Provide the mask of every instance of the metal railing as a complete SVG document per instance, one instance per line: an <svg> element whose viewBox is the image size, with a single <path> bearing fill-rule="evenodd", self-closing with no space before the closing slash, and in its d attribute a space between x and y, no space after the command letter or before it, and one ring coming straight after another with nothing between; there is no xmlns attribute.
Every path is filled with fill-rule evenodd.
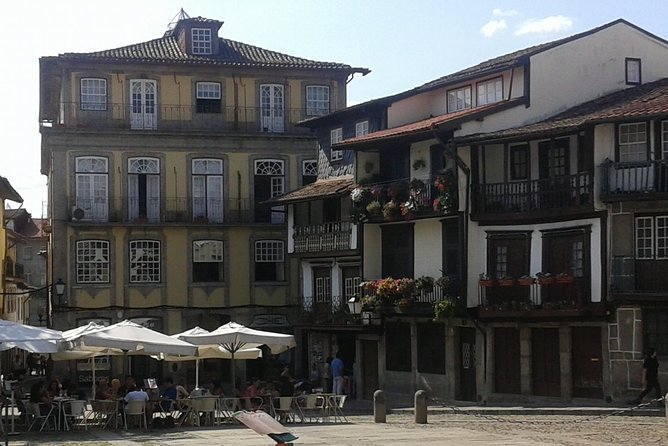
<svg viewBox="0 0 668 446"><path fill-rule="evenodd" d="M615 162L608 160L601 164L602 182L602 195L607 195L622 196L626 195L656 193L668 193L668 161L664 160L654 160L635 162Z"/></svg>
<svg viewBox="0 0 668 446"><path fill-rule="evenodd" d="M185 197L179 198L143 198L129 197L114 199L86 199L70 197L70 206L69 219L74 221L101 223L185 223L231 224L242 223L253 223L254 210L251 205L252 201L248 198L228 199L214 199Z"/></svg>
<svg viewBox="0 0 668 446"><path fill-rule="evenodd" d="M124 103L108 103L105 110L83 110L78 102L61 102L58 112L53 115L44 117L40 123L42 127L77 129L107 130L182 131L215 132L264 133L311 134L310 129L298 127L294 124L307 118L304 109L284 109L277 115L271 115L268 110L257 107L221 107L219 112L203 112L195 105L158 104L154 106L135 106Z"/></svg>
<svg viewBox="0 0 668 446"><path fill-rule="evenodd" d="M668 269L668 260L664 259L659 260L653 259L642 259L638 260L630 256L613 256L611 264L611 282L613 293L625 293L640 294L645 293L652 294L657 293L664 294L668 292L668 275L665 274Z"/></svg>
<svg viewBox="0 0 668 446"><path fill-rule="evenodd" d="M586 172L565 176L536 180L472 185L474 213L486 214L539 211L589 205L593 205L593 179L591 173Z"/></svg>
<svg viewBox="0 0 668 446"><path fill-rule="evenodd" d="M325 252L349 250L355 248L352 244L352 223L347 221L341 221L310 225L294 226L294 253L306 253Z"/></svg>

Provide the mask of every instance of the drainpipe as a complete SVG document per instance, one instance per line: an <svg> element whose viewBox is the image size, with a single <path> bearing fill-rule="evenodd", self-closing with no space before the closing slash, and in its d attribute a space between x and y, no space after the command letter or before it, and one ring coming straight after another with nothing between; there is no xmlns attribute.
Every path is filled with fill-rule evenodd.
<svg viewBox="0 0 668 446"><path fill-rule="evenodd" d="M470 181L471 173L470 168L458 155L455 147L453 143L445 140L438 132L435 125L432 125L432 133L434 137L444 148L446 154L454 160L458 168L464 172L466 181L465 184L465 198L463 248L463 261L468 274L468 231L470 212ZM483 336L483 381L486 382L487 374L487 354L488 344L487 333L480 325L477 320L472 319L466 311L466 318L471 320L475 327ZM463 286L465 290L467 286L467 273L463 278Z"/></svg>

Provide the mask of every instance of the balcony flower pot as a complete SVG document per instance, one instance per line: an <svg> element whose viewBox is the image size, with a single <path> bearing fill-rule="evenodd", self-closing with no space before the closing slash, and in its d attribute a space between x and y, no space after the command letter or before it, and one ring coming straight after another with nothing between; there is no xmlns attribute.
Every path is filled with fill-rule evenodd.
<svg viewBox="0 0 668 446"><path fill-rule="evenodd" d="M560 275L555 278L556 283L561 284L569 284L573 283L575 279L573 276L567 275Z"/></svg>
<svg viewBox="0 0 668 446"><path fill-rule="evenodd" d="M208 223L208 218L205 216L196 216L194 220L195 223Z"/></svg>
<svg viewBox="0 0 668 446"><path fill-rule="evenodd" d="M541 285L548 285L553 284L555 280L554 276L548 273L538 273L536 278L537 282Z"/></svg>
<svg viewBox="0 0 668 446"><path fill-rule="evenodd" d="M498 282L499 286L505 287L514 286L515 284L515 279L509 278L501 278L503 279L499 279Z"/></svg>
<svg viewBox="0 0 668 446"><path fill-rule="evenodd" d="M479 282L480 286L484 288L491 287L494 285L494 280L490 279L480 279Z"/></svg>
<svg viewBox="0 0 668 446"><path fill-rule="evenodd" d="M530 286L534 284L535 282L535 278L531 277L522 277L517 279L517 284L521 286Z"/></svg>

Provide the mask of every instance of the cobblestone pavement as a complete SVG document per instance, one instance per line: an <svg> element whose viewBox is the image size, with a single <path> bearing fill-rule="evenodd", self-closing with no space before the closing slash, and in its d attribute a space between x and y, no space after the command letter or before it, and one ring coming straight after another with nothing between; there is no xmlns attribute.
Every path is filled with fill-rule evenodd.
<svg viewBox="0 0 668 446"><path fill-rule="evenodd" d="M446 414L430 415L427 425L414 425L412 415L388 415L386 424L374 424L372 416L352 416L347 424L301 424L287 426L299 438L294 445L398 446L419 445L565 445L571 446L626 445L668 445L668 420L663 417L623 417L617 416L594 420L590 417L572 416L500 416L501 421L459 414ZM258 446L275 444L272 440L241 426L224 426L219 428L188 428L181 430L118 431L120 432L94 430L89 432L24 434L11 438L10 446L156 446L160 445L179 446L202 446L215 445Z"/></svg>

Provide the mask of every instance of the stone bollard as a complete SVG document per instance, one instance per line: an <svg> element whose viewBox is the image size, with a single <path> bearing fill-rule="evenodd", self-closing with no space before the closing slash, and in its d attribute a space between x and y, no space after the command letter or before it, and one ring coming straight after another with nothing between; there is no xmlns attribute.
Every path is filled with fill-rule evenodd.
<svg viewBox="0 0 668 446"><path fill-rule="evenodd" d="M664 397L664 406L666 414L667 420L668 418L668 392Z"/></svg>
<svg viewBox="0 0 668 446"><path fill-rule="evenodd" d="M376 390L373 395L373 400L374 422L377 423L386 423L386 405L385 394L383 390Z"/></svg>
<svg viewBox="0 0 668 446"><path fill-rule="evenodd" d="M419 390L415 392L414 401L414 415L416 424L427 424L427 393L423 390Z"/></svg>

